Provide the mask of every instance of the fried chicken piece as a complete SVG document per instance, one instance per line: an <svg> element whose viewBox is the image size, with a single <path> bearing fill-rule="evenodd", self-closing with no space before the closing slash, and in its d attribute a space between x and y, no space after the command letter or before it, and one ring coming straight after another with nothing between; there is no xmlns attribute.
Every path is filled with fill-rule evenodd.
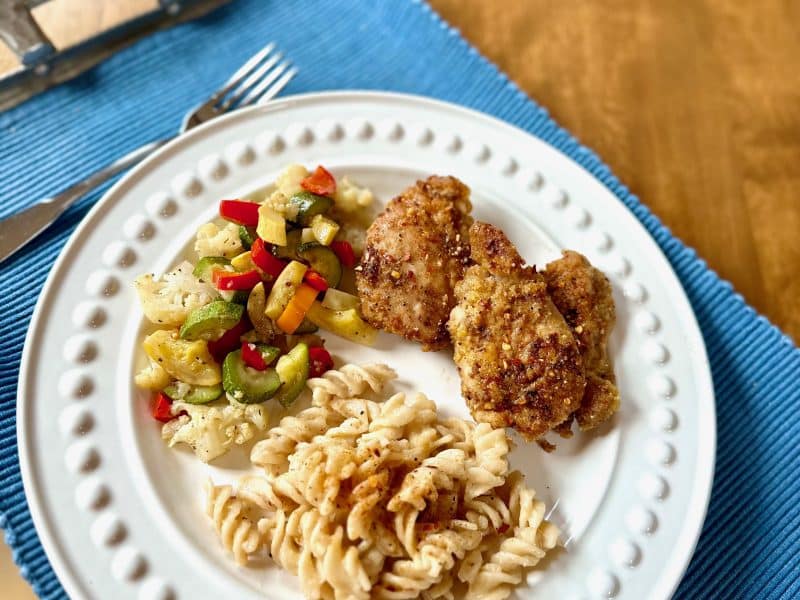
<svg viewBox="0 0 800 600"><path fill-rule="evenodd" d="M472 222L468 187L454 177L431 176L406 190L391 201L367 230L364 253L356 273L356 284L364 317L373 326L423 344L423 350L438 350L450 344L446 325L450 312L455 303L454 286L461 278L469 258L468 231Z"/></svg>
<svg viewBox="0 0 800 600"><path fill-rule="evenodd" d="M582 363L576 340L566 322L549 297L545 281L533 266L526 266L515 248L502 231L492 225L476 222L470 229L471 258L476 264L469 267L455 291L458 303L452 311L448 327L454 346L454 359L460 372L463 395L476 421L489 423L495 427L512 426L528 440L536 440L564 421L579 408L585 385Z"/></svg>
<svg viewBox="0 0 800 600"><path fill-rule="evenodd" d="M610 283L604 274L593 266L584 256L568 249L560 259L549 263L542 274L546 282L548 293L574 334L583 362L586 378L586 386L580 408L573 414L581 430L586 431L594 428L612 416L618 410L620 399L607 349L608 338L615 322L615 307ZM569 436L572 419L569 419L556 430L563 435Z"/></svg>

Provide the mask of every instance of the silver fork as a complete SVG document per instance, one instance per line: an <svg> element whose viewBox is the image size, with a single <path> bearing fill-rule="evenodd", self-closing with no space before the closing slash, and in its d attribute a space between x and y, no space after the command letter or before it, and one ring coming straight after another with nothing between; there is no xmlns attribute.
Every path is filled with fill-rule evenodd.
<svg viewBox="0 0 800 600"><path fill-rule="evenodd" d="M90 191L124 170L134 165L182 133L225 113L246 106L264 103L275 97L295 75L297 71L288 60L282 60L282 55L275 52L275 44L269 44L243 64L221 88L214 92L208 100L186 113L179 132L170 137L144 145L56 195L0 221L0 262L4 261L33 239L51 224L73 203Z"/></svg>

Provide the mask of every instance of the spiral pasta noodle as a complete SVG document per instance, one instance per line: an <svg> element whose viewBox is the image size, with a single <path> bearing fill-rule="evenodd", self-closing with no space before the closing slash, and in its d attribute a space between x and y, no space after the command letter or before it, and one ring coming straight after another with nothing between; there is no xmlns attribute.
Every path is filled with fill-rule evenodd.
<svg viewBox="0 0 800 600"><path fill-rule="evenodd" d="M441 578L438 569L421 559L408 559L395 561L391 569L383 573L377 586L373 588L374 597L380 600L400 600L416 598L423 592L436 584Z"/></svg>
<svg viewBox="0 0 800 600"><path fill-rule="evenodd" d="M269 431L267 438L256 443L251 450L251 462L263 468L270 476L286 470L288 466L288 457L292 454L299 443L310 441L315 436L324 433L328 428L329 424L327 419L329 415L328 411L322 408L311 408L304 412L302 418L291 416L284 417L278 426Z"/></svg>
<svg viewBox="0 0 800 600"><path fill-rule="evenodd" d="M297 572L298 565L303 548L297 539L300 533L299 524L308 507L299 507L287 514L284 510L280 509L271 516L263 518L258 522L258 529L269 548L269 554L273 561L290 572Z"/></svg>
<svg viewBox="0 0 800 600"><path fill-rule="evenodd" d="M449 572L444 574L440 580L427 589L422 591L421 596L424 600L453 600L454 596L452 588L453 588L454 582L452 575Z"/></svg>
<svg viewBox="0 0 800 600"><path fill-rule="evenodd" d="M229 486L208 487L208 513L223 545L241 565L259 553L268 553L276 564L299 576L302 589L307 598L360 599L452 598L464 591L471 598L504 599L523 578L526 569L533 566L557 543L558 530L544 519L544 505L526 485L522 474L508 469L509 441L504 431L458 419L439 419L435 403L421 394L395 394L382 402L359 397L366 393L380 393L395 374L385 365L348 365L309 382L313 397L313 406L283 420L252 448L251 462L262 469L261 474L242 476L235 491Z"/></svg>
<svg viewBox="0 0 800 600"><path fill-rule="evenodd" d="M395 371L383 364L358 365L348 364L337 370L331 370L325 373L322 377L309 379L307 383L312 392L312 400L315 406L322 406L333 399L356 398L369 391L379 393L388 382L397 377Z"/></svg>
<svg viewBox="0 0 800 600"><path fill-rule="evenodd" d="M469 479L466 491L466 497L470 499L485 493L494 488L503 484L508 471L507 457L509 450L508 439L503 429L495 429L485 423L479 423L472 432L472 440L474 447L474 456L469 467Z"/></svg>
<svg viewBox="0 0 800 600"><path fill-rule="evenodd" d="M524 527L515 529L513 536L504 539L498 550L490 555L489 560L482 565L469 586L466 598L477 600L500 600L507 597L516 585L520 583L525 569L536 565L555 544L557 536L549 533L547 523L544 533L540 533L537 527Z"/></svg>
<svg viewBox="0 0 800 600"><path fill-rule="evenodd" d="M246 504L233 495L232 486L215 486L210 482L206 483L206 500L207 512L219 536L221 543L227 550L231 551L237 563L246 564L249 556L259 550L261 543L261 537L258 531L257 523L252 521L248 515Z"/></svg>

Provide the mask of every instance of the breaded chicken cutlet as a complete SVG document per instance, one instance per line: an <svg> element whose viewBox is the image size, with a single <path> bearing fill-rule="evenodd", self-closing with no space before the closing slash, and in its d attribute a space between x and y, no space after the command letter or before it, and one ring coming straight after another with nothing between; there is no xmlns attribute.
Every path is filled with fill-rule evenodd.
<svg viewBox="0 0 800 600"><path fill-rule="evenodd" d="M463 275L469 256L468 231L472 222L468 187L454 177L431 176L411 187L392 200L368 229L362 259L356 270L356 283L364 318L375 327L422 343L424 350L437 350L449 345L447 322L455 302L454 287Z"/></svg>
<svg viewBox="0 0 800 600"><path fill-rule="evenodd" d="M448 328L454 347L454 358L461 377L463 395L476 421L489 423L495 427L511 426L527 439L536 440L565 421L580 407L586 385L581 356L575 337L548 294L546 282L533 266L526 266L516 249L501 230L489 224L477 222L469 230L472 264L454 290L458 302L451 312ZM542 440L543 447L550 447Z"/></svg>
<svg viewBox="0 0 800 600"><path fill-rule="evenodd" d="M613 370L607 351L608 338L616 320L615 309L611 286L606 276L579 253L567 249L560 259L549 263L542 274L547 285L547 290L553 302L573 332L581 355L586 379L586 386L580 406L573 416L582 431L590 430L611 417L618 410L620 399ZM572 417L556 429L564 436L569 437Z"/></svg>

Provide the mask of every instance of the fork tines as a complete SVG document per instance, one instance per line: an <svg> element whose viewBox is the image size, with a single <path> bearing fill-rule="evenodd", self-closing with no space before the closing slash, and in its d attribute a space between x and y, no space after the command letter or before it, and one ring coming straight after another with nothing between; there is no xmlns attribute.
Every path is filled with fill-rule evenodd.
<svg viewBox="0 0 800 600"><path fill-rule="evenodd" d="M296 73L296 68L291 68L291 63L287 60L280 61L284 56L279 52L275 52L275 43L270 43L244 63L228 80L224 85L214 96L215 108L220 111L226 111L232 108L253 104L263 97L268 99L274 96Z"/></svg>

